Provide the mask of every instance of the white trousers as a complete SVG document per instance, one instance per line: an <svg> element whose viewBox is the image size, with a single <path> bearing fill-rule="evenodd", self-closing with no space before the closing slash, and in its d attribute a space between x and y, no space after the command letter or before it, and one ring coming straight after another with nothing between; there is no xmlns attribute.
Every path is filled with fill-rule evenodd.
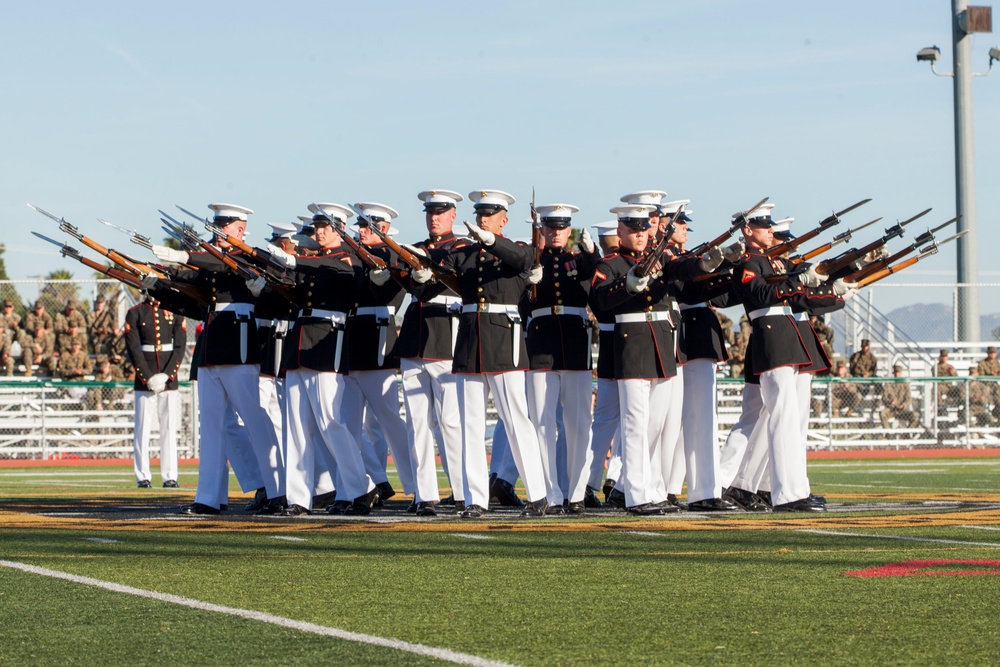
<svg viewBox="0 0 1000 667"><path fill-rule="evenodd" d="M137 481L151 481L149 458L149 444L154 417L158 417L158 426L160 457L160 472L162 481L177 481L178 475L177 448L177 439L179 396L177 390L165 390L158 394L148 391L135 391L135 424L133 442L134 467Z"/></svg>
<svg viewBox="0 0 1000 667"><path fill-rule="evenodd" d="M666 379L626 379L617 381L621 416L622 468L617 483L625 494L628 507L663 501L666 497L661 470L654 471L654 464L659 465L661 460L653 458L658 451L664 434L667 411L671 403L674 384Z"/></svg>
<svg viewBox="0 0 1000 667"><path fill-rule="evenodd" d="M769 445L772 504L779 505L806 498L811 494L806 469L806 447L802 439L801 416L801 391L797 367L783 366L760 374L761 392L767 416L767 434Z"/></svg>
<svg viewBox="0 0 1000 667"><path fill-rule="evenodd" d="M258 463L245 426L232 407L228 405L224 416L226 457L236 477L241 489L245 493L250 493L265 486L262 472ZM220 480L221 486L220 495L228 493L228 474Z"/></svg>
<svg viewBox="0 0 1000 667"><path fill-rule="evenodd" d="M514 487L519 477L517 465L512 454L506 428L503 421L502 417L498 416L491 438L491 454L489 464L489 470L490 476L496 474L498 478L507 481Z"/></svg>
<svg viewBox="0 0 1000 667"><path fill-rule="evenodd" d="M276 378L267 376L260 376L258 383L260 403L274 426L275 433L282 450L284 452L283 436L284 430L282 409L283 401L280 393L279 382Z"/></svg>
<svg viewBox="0 0 1000 667"><path fill-rule="evenodd" d="M486 404L491 393L501 419L503 420L517 470L524 484L528 501L533 502L546 498L546 486L535 428L528 418L524 371L513 371L496 374L457 374L460 413L463 430L462 458L464 474L464 496L466 504L489 507L489 477L485 444L486 418Z"/></svg>
<svg viewBox="0 0 1000 667"><path fill-rule="evenodd" d="M683 370L683 446L686 462L687 486L687 498L689 502L721 497L722 486L717 436L716 385L715 362L706 358L688 361Z"/></svg>
<svg viewBox="0 0 1000 667"><path fill-rule="evenodd" d="M448 475L455 501L464 501L461 463L462 433L456 376L451 373L452 360L433 361L407 358L401 360L402 387L406 411L406 423L409 439L410 456L414 468L416 492L414 502L435 502L440 500L435 455L435 426L440 438L442 463Z"/></svg>
<svg viewBox="0 0 1000 667"><path fill-rule="evenodd" d="M527 396L529 417L535 426L540 449L547 491L547 499L550 505L561 505L563 501L582 502L590 476L590 469L594 455L590 446L592 415L592 375L590 371L540 371L527 371ZM566 444L565 463L560 461L557 443L558 439L557 413L561 405ZM561 476L568 480L568 498L565 498L559 482ZM565 471L560 470L561 465L565 465Z"/></svg>
<svg viewBox="0 0 1000 667"><path fill-rule="evenodd" d="M232 365L203 367L199 369L199 417L201 440L201 455L199 467L199 480L195 501L216 508L228 503L228 470L226 454L227 438L226 411L229 404L244 423L254 454L263 477L263 485L270 499L284 494L284 470L280 449L272 423L260 404L259 387L259 365ZM223 495L220 489L227 489Z"/></svg>
<svg viewBox="0 0 1000 667"><path fill-rule="evenodd" d="M665 500L668 493L678 494L682 492L684 473L683 445L681 441L683 400L683 369L678 367L678 375L662 381L668 385L669 391L666 399L662 430L659 439L653 444L652 457L653 482L658 500Z"/></svg>
<svg viewBox="0 0 1000 667"><path fill-rule="evenodd" d="M415 472L411 461L407 427L399 412L400 400L395 370L353 371L345 377L346 389L341 408L344 421L359 443L367 409L378 423L392 453L396 469L406 494L415 494ZM362 450L369 475L374 479L379 476L378 482L385 481L386 454L377 452L375 447L366 446ZM370 458L373 454L377 457L376 470L370 469L373 464Z"/></svg>
<svg viewBox="0 0 1000 667"><path fill-rule="evenodd" d="M601 488L605 462L610 452L611 457L608 463L607 479L619 480L621 468L621 434L620 403L618 387L618 381L613 379L598 378L597 385L596 399L593 411L593 420L591 428L591 439L594 456L591 468L589 485L595 488Z"/></svg>
<svg viewBox="0 0 1000 667"><path fill-rule="evenodd" d="M720 453L720 480L723 487L734 486L734 480L739 469L755 426L759 420L763 409L763 404L759 384L744 383L740 417L729 433ZM757 489L743 489L752 491Z"/></svg>
<svg viewBox="0 0 1000 667"><path fill-rule="evenodd" d="M339 500L352 500L369 492L375 486L366 472L359 447L350 430L338 418L347 387L344 376L336 373L297 369L287 372L285 383L286 405L286 439L288 446L286 495L288 503L302 506L310 509L317 481L317 448L326 446L336 463L335 482Z"/></svg>

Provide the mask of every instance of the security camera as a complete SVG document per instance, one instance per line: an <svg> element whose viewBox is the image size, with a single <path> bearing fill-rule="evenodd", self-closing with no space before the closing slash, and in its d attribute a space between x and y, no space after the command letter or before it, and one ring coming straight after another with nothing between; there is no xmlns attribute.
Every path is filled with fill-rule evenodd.
<svg viewBox="0 0 1000 667"><path fill-rule="evenodd" d="M937 61L940 58L941 52L940 48L936 46L926 47L917 52L916 58L918 62L923 61L927 61L933 63Z"/></svg>
<svg viewBox="0 0 1000 667"><path fill-rule="evenodd" d="M990 49L989 54L991 61L1000 61L1000 46L996 46Z"/></svg>

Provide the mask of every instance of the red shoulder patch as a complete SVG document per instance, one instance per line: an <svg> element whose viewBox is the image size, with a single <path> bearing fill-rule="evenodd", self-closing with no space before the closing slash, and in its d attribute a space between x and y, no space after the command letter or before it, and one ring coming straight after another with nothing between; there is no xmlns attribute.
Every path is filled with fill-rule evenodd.
<svg viewBox="0 0 1000 667"><path fill-rule="evenodd" d="M592 280L591 285L595 285L599 280L603 281L608 277L599 270L595 270Z"/></svg>
<svg viewBox="0 0 1000 667"><path fill-rule="evenodd" d="M744 269L741 279L741 283L744 284L751 281L756 278L756 274L748 269Z"/></svg>
<svg viewBox="0 0 1000 667"><path fill-rule="evenodd" d="M124 332L127 333L128 333L131 331L131 327L129 323L126 323L124 328Z"/></svg>

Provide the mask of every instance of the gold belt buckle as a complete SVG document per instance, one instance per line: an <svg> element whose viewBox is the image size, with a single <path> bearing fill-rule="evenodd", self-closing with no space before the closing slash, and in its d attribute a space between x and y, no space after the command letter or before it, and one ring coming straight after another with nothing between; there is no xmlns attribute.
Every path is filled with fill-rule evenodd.
<svg viewBox="0 0 1000 667"><path fill-rule="evenodd" d="M477 310L480 312L488 312L489 310L489 304L485 303L478 303L477 306Z"/></svg>
<svg viewBox="0 0 1000 667"><path fill-rule="evenodd" d="M561 305L553 305L552 308L552 315L560 315L564 314L565 310L565 306Z"/></svg>

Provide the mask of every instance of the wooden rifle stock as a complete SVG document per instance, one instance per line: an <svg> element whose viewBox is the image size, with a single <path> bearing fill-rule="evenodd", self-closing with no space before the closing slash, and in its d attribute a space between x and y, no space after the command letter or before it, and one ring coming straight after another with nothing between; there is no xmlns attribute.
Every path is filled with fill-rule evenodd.
<svg viewBox="0 0 1000 667"><path fill-rule="evenodd" d="M457 275L449 273L434 265L429 261L406 249L385 233L377 225L371 228L374 233L381 238L387 247L398 255L401 261L409 266L411 270L430 269L435 279L440 282L457 295L461 295L461 287ZM406 275L401 272L395 272L393 277Z"/></svg>
<svg viewBox="0 0 1000 667"><path fill-rule="evenodd" d="M911 266L919 261L919 257L912 257L894 265L888 266L872 273L859 281L854 286L859 289L895 273L903 270Z"/></svg>

